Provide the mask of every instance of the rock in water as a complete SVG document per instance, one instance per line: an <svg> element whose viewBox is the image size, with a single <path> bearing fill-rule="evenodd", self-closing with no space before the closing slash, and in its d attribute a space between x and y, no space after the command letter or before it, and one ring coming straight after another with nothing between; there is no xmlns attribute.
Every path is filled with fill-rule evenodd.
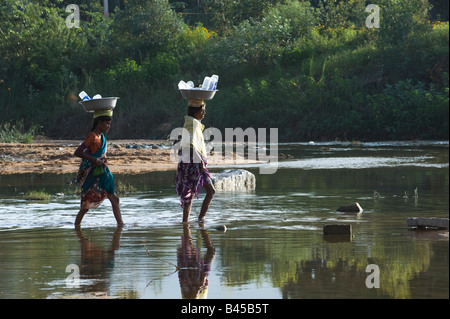
<svg viewBox="0 0 450 319"><path fill-rule="evenodd" d="M416 228L429 228L448 229L449 227L449 219L447 218L437 218L433 217L429 218L419 217L416 217L412 218L407 218L407 223L409 227Z"/></svg>
<svg viewBox="0 0 450 319"><path fill-rule="evenodd" d="M211 178L213 182L215 189L219 191L237 191L254 190L256 186L256 180L255 175L250 172L246 170L240 169L227 169L217 173L211 173Z"/></svg>
<svg viewBox="0 0 450 319"><path fill-rule="evenodd" d="M325 225L323 228L323 232L325 235L338 234L342 234L351 235L352 233L352 228L350 224L341 225L337 224L338 225Z"/></svg>
<svg viewBox="0 0 450 319"><path fill-rule="evenodd" d="M336 210L339 212L351 212L358 213L363 211L362 207L356 202L352 203L347 205L341 206Z"/></svg>
<svg viewBox="0 0 450 319"><path fill-rule="evenodd" d="M218 231L226 232L227 228L225 225L218 225L220 226L216 226L215 229Z"/></svg>

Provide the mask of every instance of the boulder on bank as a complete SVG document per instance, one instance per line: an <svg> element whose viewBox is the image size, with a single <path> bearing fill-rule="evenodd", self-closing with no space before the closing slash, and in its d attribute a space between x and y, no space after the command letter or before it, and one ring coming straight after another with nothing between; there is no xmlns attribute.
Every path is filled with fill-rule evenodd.
<svg viewBox="0 0 450 319"><path fill-rule="evenodd" d="M256 180L255 175L250 172L246 170L240 169L227 169L217 173L210 173L215 189L218 191L235 191L254 190L256 186Z"/></svg>
<svg viewBox="0 0 450 319"><path fill-rule="evenodd" d="M339 212L340 212L359 213L363 211L362 207L356 202L352 203L347 205L341 206L336 210Z"/></svg>

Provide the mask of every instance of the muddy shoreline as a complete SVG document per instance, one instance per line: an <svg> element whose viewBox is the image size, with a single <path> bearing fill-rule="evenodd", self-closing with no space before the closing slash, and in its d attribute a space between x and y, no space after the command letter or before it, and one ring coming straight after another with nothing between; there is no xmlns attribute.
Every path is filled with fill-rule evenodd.
<svg viewBox="0 0 450 319"><path fill-rule="evenodd" d="M40 140L29 144L15 143L0 143L0 175L30 173L54 173L59 174L76 173L81 160L73 154L76 149L82 142L81 140ZM163 140L110 140L108 144L107 158L109 167L112 172L118 174L139 174L155 171L172 170L176 169L177 163L172 161L170 143ZM213 165L219 163L223 164L221 155L217 155L208 157L209 165ZM234 161L229 164L238 164L244 161Z"/></svg>

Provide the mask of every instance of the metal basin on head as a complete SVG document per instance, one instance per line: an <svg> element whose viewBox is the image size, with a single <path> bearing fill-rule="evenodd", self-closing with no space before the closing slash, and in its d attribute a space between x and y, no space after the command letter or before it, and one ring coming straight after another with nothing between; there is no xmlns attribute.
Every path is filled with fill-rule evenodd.
<svg viewBox="0 0 450 319"><path fill-rule="evenodd" d="M181 95L182 93L183 98L190 100L210 100L213 98L215 94L218 90L210 90L190 89L180 89Z"/></svg>
<svg viewBox="0 0 450 319"><path fill-rule="evenodd" d="M78 102L83 105L85 111L88 112L92 112L96 110L101 110L114 109L116 106L117 101L120 97L106 97L104 98L94 99Z"/></svg>

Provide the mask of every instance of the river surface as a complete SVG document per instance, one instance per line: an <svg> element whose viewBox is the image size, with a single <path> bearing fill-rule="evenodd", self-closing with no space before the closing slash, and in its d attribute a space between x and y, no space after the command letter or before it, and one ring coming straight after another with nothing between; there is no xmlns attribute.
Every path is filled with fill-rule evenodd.
<svg viewBox="0 0 450 319"><path fill-rule="evenodd" d="M449 217L449 142L332 143L278 144L278 152L294 157L279 162L276 174L259 174L259 165L248 165L243 167L255 174L257 182L256 190L237 192L217 192L203 226L195 222L204 193L193 204L190 227L181 225L182 214L173 184L174 171L137 175L115 175L116 183L133 186L133 195L121 196L122 213L126 226L121 229L116 228L110 204L106 201L96 210L89 212L84 218L81 230L74 230L73 223L80 204L74 187L67 184L74 176L42 174L0 175L0 298L79 298L88 296L137 299L170 299L193 298L233 299L364 298L449 298L449 247L448 230L410 230L406 222L407 217ZM323 226L333 224L351 224L352 235L323 235ZM48 201L27 201L23 194L30 190L44 191L53 195ZM363 209L361 214L336 212L337 207L357 201ZM211 172L220 171L224 167L210 167ZM215 229L226 224L226 232Z"/></svg>

